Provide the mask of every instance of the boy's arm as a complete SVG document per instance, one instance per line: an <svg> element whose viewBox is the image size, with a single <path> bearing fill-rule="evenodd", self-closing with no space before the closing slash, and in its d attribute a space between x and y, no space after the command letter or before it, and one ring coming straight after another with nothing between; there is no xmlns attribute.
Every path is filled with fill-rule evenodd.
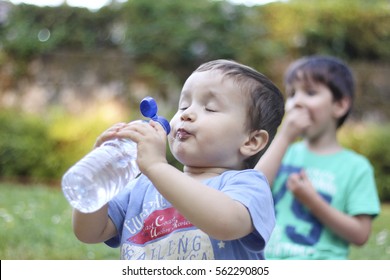
<svg viewBox="0 0 390 280"><path fill-rule="evenodd" d="M263 173L267 178L271 187L273 183L278 171L284 155L288 149L289 145L297 139L311 123L307 110L297 107L288 111L282 123L278 132L270 145L255 167L255 169Z"/></svg>
<svg viewBox="0 0 390 280"><path fill-rule="evenodd" d="M292 191L294 195L301 203L307 207L312 214L326 226L338 235L349 242L359 246L364 244L368 240L371 230L372 218L368 215L364 215L350 216L334 208L318 194L312 185L304 171L300 173L295 173L290 176L287 183L287 187Z"/></svg>
<svg viewBox="0 0 390 280"><path fill-rule="evenodd" d="M108 215L108 206L106 205L97 211L92 213L82 213L75 209L73 211L73 229L74 233L79 240L85 243L98 243L103 242L113 237L117 234L116 228L111 220Z"/></svg>
<svg viewBox="0 0 390 280"><path fill-rule="evenodd" d="M272 186L278 171L284 155L286 153L287 149L291 142L281 133L277 133L275 137L265 153L262 156L254 168L254 169L263 173L266 177L271 187Z"/></svg>

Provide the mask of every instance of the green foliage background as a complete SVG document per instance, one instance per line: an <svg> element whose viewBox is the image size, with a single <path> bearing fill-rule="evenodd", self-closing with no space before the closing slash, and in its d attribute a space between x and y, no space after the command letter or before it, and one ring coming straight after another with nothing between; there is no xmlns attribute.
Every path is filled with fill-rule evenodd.
<svg viewBox="0 0 390 280"><path fill-rule="evenodd" d="M318 53L338 56L350 63L362 62L390 65L390 7L387 0L319 0L315 1L293 0L252 7L232 4L226 1L199 0L195 1L147 0L129 0L121 4L116 1L97 11L71 7L64 4L57 7L39 7L23 4L11 6L8 16L0 22L0 97L2 89L15 87L22 77L26 79L28 64L36 57L42 57L63 51L92 52L97 54L111 51L126 54L134 64L134 78L144 80L164 98L169 99L170 92L166 89L170 83L180 84L201 62L222 57L237 60L256 68L281 85L283 69L270 70L274 61L290 61L303 55ZM57 184L65 170L90 150L97 136L110 125L101 116L78 118L51 107L42 117L16 111L0 109L0 178L8 180L41 181ZM390 170L389 125L380 123L375 126L360 124L346 128L340 137L347 146L368 157L375 167L378 187L382 200L390 200ZM382 114L390 118L389 101L390 96L389 89L385 88L374 108L381 110ZM369 106L375 96L371 81L367 81L364 90L369 89L363 102L356 102L361 106ZM1 77L1 71L10 71L7 82ZM18 66L10 69L1 67L10 62ZM169 153L169 162L179 166Z"/></svg>
<svg viewBox="0 0 390 280"><path fill-rule="evenodd" d="M202 62L221 57L234 59L253 66L263 72L268 67L267 63L281 56L294 57L316 53L331 54L347 60L383 60L390 61L390 8L387 0L319 0L315 1L293 0L251 7L232 4L226 1L199 0L195 1L147 0L129 0L123 3L114 2L95 12L82 8L69 7L65 4L57 7L39 7L23 4L12 7L10 15L4 22L0 22L0 51L19 61L26 61L35 56L62 50L94 51L115 50L123 52L134 58L138 65L151 64L155 68L170 72L183 79L197 66ZM36 40L48 33L50 38Z"/></svg>
<svg viewBox="0 0 390 280"><path fill-rule="evenodd" d="M93 119L84 119L53 117L44 122L33 116L24 114L15 119L15 114L4 111L0 111L0 152L0 178L11 180L23 179L27 182L47 182L59 185L58 181L67 169L83 156L90 151L97 136L111 124ZM373 164L380 197L382 201L390 201L390 179L389 175L390 165L390 146L386 144L390 143L390 126L380 126L372 124L361 124L347 123L341 130L339 134L340 141L347 147L366 156ZM180 164L176 161L167 149L168 161L180 169Z"/></svg>
<svg viewBox="0 0 390 280"><path fill-rule="evenodd" d="M380 126L373 124L361 124L348 124L344 127L342 127L339 133L340 142L346 147L351 149L367 157L370 161L374 168L376 182L379 195L382 201L390 201L390 178L389 174L390 166L390 149L388 144L390 140L390 125Z"/></svg>

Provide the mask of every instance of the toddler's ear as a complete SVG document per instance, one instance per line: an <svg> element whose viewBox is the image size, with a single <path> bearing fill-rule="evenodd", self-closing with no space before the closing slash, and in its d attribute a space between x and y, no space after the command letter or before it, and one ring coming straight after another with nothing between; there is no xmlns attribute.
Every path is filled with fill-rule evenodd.
<svg viewBox="0 0 390 280"><path fill-rule="evenodd" d="M257 130L251 132L246 142L241 146L240 151L244 156L249 157L253 155L258 153L260 151L265 148L268 142L269 138L268 132L264 130Z"/></svg>

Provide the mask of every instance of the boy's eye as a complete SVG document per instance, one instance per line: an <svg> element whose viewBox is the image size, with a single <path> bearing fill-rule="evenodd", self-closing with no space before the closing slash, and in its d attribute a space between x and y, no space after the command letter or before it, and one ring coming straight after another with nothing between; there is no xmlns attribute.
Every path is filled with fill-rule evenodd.
<svg viewBox="0 0 390 280"><path fill-rule="evenodd" d="M295 93L295 90L290 90L292 91L287 92L287 97L290 98L294 97Z"/></svg>

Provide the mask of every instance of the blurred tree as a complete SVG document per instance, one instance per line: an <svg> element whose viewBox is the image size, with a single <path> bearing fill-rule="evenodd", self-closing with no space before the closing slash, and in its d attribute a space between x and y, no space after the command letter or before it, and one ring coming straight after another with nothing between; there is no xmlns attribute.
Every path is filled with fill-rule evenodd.
<svg viewBox="0 0 390 280"><path fill-rule="evenodd" d="M156 67L170 71L182 79L186 78L190 72L202 62L217 58L228 58L235 59L239 50L236 45L246 30L242 24L244 16L243 7L237 7L227 1L216 1L200 0L196 1L146 0L131 0L123 5L123 21L127 23L126 39L123 44L123 49L132 56L138 63L153 63Z"/></svg>
<svg viewBox="0 0 390 280"><path fill-rule="evenodd" d="M99 13L94 13L85 8L76 8L63 5L56 7L39 7L31 5L21 4L11 9L10 20L1 26L0 36L0 43L2 48L10 55L16 58L28 60L33 56L63 49L74 49L86 51L92 51L101 49L102 47L107 48L116 46L110 39L111 24L116 17L106 11Z"/></svg>
<svg viewBox="0 0 390 280"><path fill-rule="evenodd" d="M149 64L148 69L155 68L157 73L164 69L183 79L195 67L205 61L217 58L227 58L236 59L256 67L263 72L268 62L282 56L293 57L315 53L326 53L349 59L390 60L390 7L387 0L321 0L313 1L293 0L250 7L242 5L235 5L227 1L200 0L196 1L146 0L129 0L123 3L116 1L96 12L92 12L86 9L70 7L65 4L58 7L39 7L22 4L13 7L8 20L0 25L0 47L7 53L19 59L28 59L32 56L64 49L75 49L88 52L119 48L133 57L136 62Z"/></svg>
<svg viewBox="0 0 390 280"><path fill-rule="evenodd" d="M266 14L265 23L271 30L270 39L284 46L285 51L294 56L298 56L319 53L331 54L349 60L390 60L390 8L388 0L367 1L363 0L319 0L315 1L291 0L287 3L276 3L256 8Z"/></svg>

